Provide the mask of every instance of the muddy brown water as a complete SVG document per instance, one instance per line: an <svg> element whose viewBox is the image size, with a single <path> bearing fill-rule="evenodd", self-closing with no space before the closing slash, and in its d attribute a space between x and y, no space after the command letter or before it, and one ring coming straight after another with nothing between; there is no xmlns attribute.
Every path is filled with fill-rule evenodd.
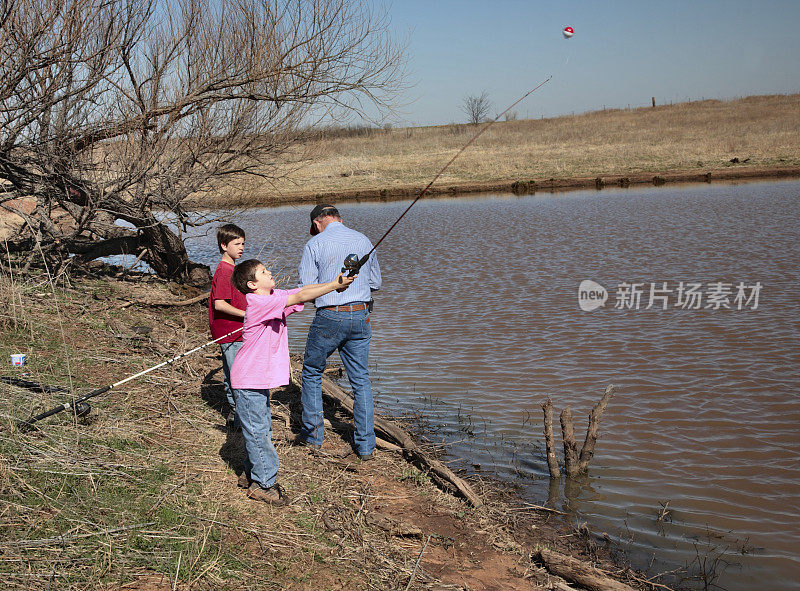
<svg viewBox="0 0 800 591"><path fill-rule="evenodd" d="M569 519L617 539L637 566L646 567L655 554L652 572L688 565L696 575L701 564L716 564L713 583L730 590L800 588L800 283L800 181L593 191L525 196L491 196L420 200L379 249L385 287L376 297L371 367L379 408L395 414L423 417L430 438L445 443L457 467L514 480L531 502L550 503L569 512ZM549 395L558 409L571 405L582 442L586 417L608 383L618 390L602 419L600 437L588 477L573 483L550 485L542 445L542 401ZM247 231L245 259L259 255L293 282L302 248L308 237L308 206L243 211L236 219ZM410 202L340 204L346 223L377 240ZM583 280L593 280L609 292L605 306L586 312L579 307L578 287ZM219 258L212 234L189 241L191 255L214 266ZM312 311L290 318L291 347L301 352ZM700 309L677 306L679 284L700 283ZM622 283L642 284L639 306L623 295ZM652 283L668 298L647 309ZM723 301L730 307L714 309L715 293ZM752 291L761 283L757 307ZM662 503L670 512L659 522ZM740 282L745 299L736 299Z"/></svg>

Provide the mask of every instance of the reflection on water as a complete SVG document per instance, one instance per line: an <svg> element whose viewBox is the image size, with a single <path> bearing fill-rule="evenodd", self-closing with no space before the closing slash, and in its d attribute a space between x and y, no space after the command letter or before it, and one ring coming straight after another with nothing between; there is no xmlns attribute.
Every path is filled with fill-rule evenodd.
<svg viewBox="0 0 800 591"><path fill-rule="evenodd" d="M798 445L800 365L798 274L800 267L800 182L569 193L560 195L420 200L378 250L385 281L373 317L372 372L381 407L396 414L421 415L432 439L442 440L467 470L493 470L524 485L525 494L539 503L552 498L598 530L630 542L635 553L656 553L669 564L689 564L706 542L742 564L729 566L719 584L728 589L794 588L800 569L800 510ZM549 486L542 445L541 401L549 395L558 409L571 405L580 439L588 413L609 382L617 385L617 394L606 411L589 478L556 491ZM237 219L248 233L246 257L261 253L292 279L307 236L309 207L250 210ZM682 309L674 307L645 309L651 283L674 289L681 283L732 283L731 309ZM376 241L407 206L408 202L340 204L346 222ZM577 289L583 279L595 280L610 292L605 306L588 313L578 308ZM622 282L644 284L640 309L615 309L617 287ZM762 284L758 307L737 310L733 298L738 283ZM219 256L211 234L189 244L193 256L214 266ZM291 346L301 351L311 312L290 318ZM670 518L656 523L667 501Z"/></svg>

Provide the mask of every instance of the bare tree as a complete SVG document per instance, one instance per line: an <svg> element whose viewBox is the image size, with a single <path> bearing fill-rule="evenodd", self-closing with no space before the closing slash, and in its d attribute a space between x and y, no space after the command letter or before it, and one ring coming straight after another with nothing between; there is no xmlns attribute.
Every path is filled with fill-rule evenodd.
<svg viewBox="0 0 800 591"><path fill-rule="evenodd" d="M467 116L469 123L476 124L480 123L486 120L492 107L492 104L488 97L488 93L484 90L480 96L468 95L463 99L463 104L462 109Z"/></svg>
<svg viewBox="0 0 800 591"><path fill-rule="evenodd" d="M28 265L39 250L54 264L64 266L118 253L140 254L160 276L197 284L209 280L208 267L190 262L180 234L198 219L183 207L187 197L237 186L246 177L276 180L278 165L301 157L302 132L317 122L372 108L385 113L402 81L402 48L389 37L387 18L359 0L27 0L0 0L0 208L22 215L25 223L8 246L17 253L28 253Z"/></svg>

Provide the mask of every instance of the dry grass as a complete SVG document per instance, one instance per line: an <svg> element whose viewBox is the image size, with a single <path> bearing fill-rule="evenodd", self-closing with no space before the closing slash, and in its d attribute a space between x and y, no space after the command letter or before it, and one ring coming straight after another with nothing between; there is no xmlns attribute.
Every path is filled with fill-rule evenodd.
<svg viewBox="0 0 800 591"><path fill-rule="evenodd" d="M800 94L756 96L730 101L711 100L629 110L607 110L550 119L497 122L448 169L437 185L480 183L526 179L567 178L648 172L693 171L724 168L733 157L750 158L745 167L772 167L800 165ZM471 126L453 124L435 127L375 130L372 134L317 140L306 146L315 157L304 168L288 173L287 178L272 186L245 184L246 202L255 203L296 198L321 193L424 186L477 129Z"/></svg>

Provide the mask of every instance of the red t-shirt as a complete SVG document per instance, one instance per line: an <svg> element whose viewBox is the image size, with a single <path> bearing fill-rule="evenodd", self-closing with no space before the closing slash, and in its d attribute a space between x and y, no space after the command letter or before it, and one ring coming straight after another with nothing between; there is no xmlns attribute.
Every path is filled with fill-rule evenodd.
<svg viewBox="0 0 800 591"><path fill-rule="evenodd" d="M209 300L209 321L212 338L216 339L243 327L243 319L214 309L214 300L225 300L234 307L242 310L246 310L247 302L245 296L235 288L231 282L234 266L222 260L217 267L212 280L211 290ZM242 340L242 332L240 331L218 342L222 343L228 343Z"/></svg>

